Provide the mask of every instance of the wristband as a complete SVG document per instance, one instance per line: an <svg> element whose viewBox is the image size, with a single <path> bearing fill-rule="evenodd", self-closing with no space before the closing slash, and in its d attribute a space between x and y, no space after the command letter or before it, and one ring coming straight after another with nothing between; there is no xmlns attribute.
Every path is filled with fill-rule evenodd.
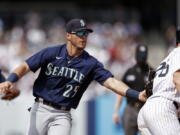
<svg viewBox="0 0 180 135"><path fill-rule="evenodd" d="M6 81L13 82L19 81L18 80L19 78L17 74L15 73L11 73L8 77Z"/></svg>
<svg viewBox="0 0 180 135"><path fill-rule="evenodd" d="M133 89L129 88L126 92L126 97L137 99L139 99L139 92Z"/></svg>

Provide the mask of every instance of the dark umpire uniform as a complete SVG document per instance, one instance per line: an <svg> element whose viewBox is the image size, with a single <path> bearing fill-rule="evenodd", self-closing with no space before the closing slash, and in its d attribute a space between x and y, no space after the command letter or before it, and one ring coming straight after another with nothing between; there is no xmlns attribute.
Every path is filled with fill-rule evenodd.
<svg viewBox="0 0 180 135"><path fill-rule="evenodd" d="M145 82L147 81L148 75L150 68L152 71L152 68L148 65L147 60L147 56L148 50L147 46L142 45L138 45L136 49L136 63L134 66L127 70L123 77L123 82L124 82L132 88L137 90L140 91L144 90ZM143 103L137 100L127 98L127 105L125 109L125 111L123 115L123 126L126 135L136 135L137 131L138 133L137 119L138 113L140 109L143 105Z"/></svg>

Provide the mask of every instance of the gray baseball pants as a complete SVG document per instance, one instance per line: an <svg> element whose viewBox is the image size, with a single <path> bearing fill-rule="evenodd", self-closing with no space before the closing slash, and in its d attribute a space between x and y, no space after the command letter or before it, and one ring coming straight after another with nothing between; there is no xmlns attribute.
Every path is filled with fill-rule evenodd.
<svg viewBox="0 0 180 135"><path fill-rule="evenodd" d="M28 133L28 135L70 135L71 131L72 122L71 115L70 111L68 111L58 110L50 106L46 105L45 105L42 103L35 102L31 110L30 123L30 127Z"/></svg>

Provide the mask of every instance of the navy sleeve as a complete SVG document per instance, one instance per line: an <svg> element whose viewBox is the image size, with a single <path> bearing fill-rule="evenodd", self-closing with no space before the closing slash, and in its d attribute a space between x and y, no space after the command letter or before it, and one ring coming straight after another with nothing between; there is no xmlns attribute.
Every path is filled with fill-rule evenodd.
<svg viewBox="0 0 180 135"><path fill-rule="evenodd" d="M53 54L51 50L48 49L50 48L45 48L47 49L44 49L35 54L27 59L26 58L26 63L27 63L31 71L35 72L41 67L48 62L48 61L54 53Z"/></svg>
<svg viewBox="0 0 180 135"><path fill-rule="evenodd" d="M94 77L93 75L94 78L93 79L102 84L104 82L108 79L108 78L113 77L112 73L104 68L103 64L97 61L96 66L95 64Z"/></svg>
<svg viewBox="0 0 180 135"><path fill-rule="evenodd" d="M5 81L6 80L4 76L2 74L0 70L0 83Z"/></svg>

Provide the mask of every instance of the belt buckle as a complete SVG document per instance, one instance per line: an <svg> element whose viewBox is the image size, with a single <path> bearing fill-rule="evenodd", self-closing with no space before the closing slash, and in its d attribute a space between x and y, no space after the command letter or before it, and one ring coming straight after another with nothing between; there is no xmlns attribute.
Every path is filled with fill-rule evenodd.
<svg viewBox="0 0 180 135"><path fill-rule="evenodd" d="M59 110L68 111L68 108L65 106L59 106L52 103L49 103L48 105L54 108Z"/></svg>

